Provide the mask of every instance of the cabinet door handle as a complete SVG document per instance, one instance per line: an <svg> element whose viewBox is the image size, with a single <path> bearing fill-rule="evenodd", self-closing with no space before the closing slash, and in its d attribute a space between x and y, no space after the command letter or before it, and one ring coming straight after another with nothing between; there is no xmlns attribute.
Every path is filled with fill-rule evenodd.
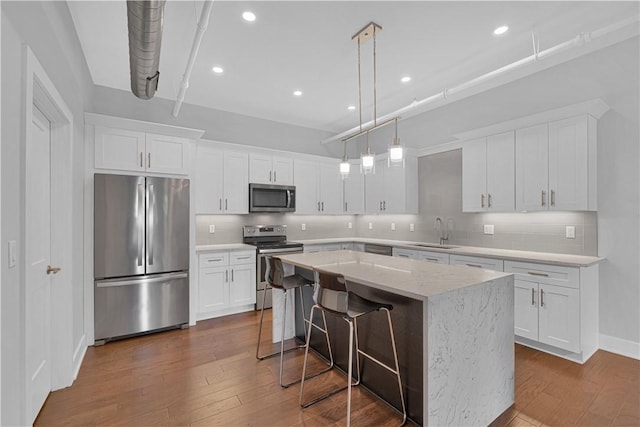
<svg viewBox="0 0 640 427"><path fill-rule="evenodd" d="M148 169L151 169L151 153L148 153Z"/></svg>
<svg viewBox="0 0 640 427"><path fill-rule="evenodd" d="M409 258L409 255L403 254L398 254L399 257Z"/></svg>
<svg viewBox="0 0 640 427"><path fill-rule="evenodd" d="M321 202L322 212L324 211L324 202Z"/></svg>
<svg viewBox="0 0 640 427"><path fill-rule="evenodd" d="M225 282L226 282L230 281L228 279L228 270L226 270L225 273Z"/></svg>
<svg viewBox="0 0 640 427"><path fill-rule="evenodd" d="M269 181L272 182L273 182L272 177L273 173L272 171L268 172L270 173Z"/></svg>
<svg viewBox="0 0 640 427"><path fill-rule="evenodd" d="M541 206L546 206L546 193L543 189L541 192Z"/></svg>
<svg viewBox="0 0 640 427"><path fill-rule="evenodd" d="M234 271L232 268L231 273L231 280L233 283L234 279Z"/></svg>
<svg viewBox="0 0 640 427"><path fill-rule="evenodd" d="M276 182L277 182L277 171L273 171L273 181Z"/></svg>
<svg viewBox="0 0 640 427"><path fill-rule="evenodd" d="M222 198L220 198L219 201L219 210L222 211Z"/></svg>
<svg viewBox="0 0 640 427"><path fill-rule="evenodd" d="M207 259L206 263L207 262L219 262L223 260L222 258L213 258L211 259Z"/></svg>
<svg viewBox="0 0 640 427"><path fill-rule="evenodd" d="M527 274L536 276L549 277L549 274L545 273L541 273L537 272L528 271Z"/></svg>
<svg viewBox="0 0 640 427"><path fill-rule="evenodd" d="M435 258L425 258L423 259L429 261L434 262L439 262L439 259Z"/></svg>
<svg viewBox="0 0 640 427"><path fill-rule="evenodd" d="M535 288L532 287L531 290L531 303L534 307L535 305Z"/></svg>
<svg viewBox="0 0 640 427"><path fill-rule="evenodd" d="M229 199L225 198L225 211L228 210L228 200Z"/></svg>
<svg viewBox="0 0 640 427"><path fill-rule="evenodd" d="M555 206L555 192L554 190L550 190L550 204L551 206Z"/></svg>
<svg viewBox="0 0 640 427"><path fill-rule="evenodd" d="M491 199L492 197L490 193L489 193L487 197L488 201L487 207L490 208L491 208Z"/></svg>
<svg viewBox="0 0 640 427"><path fill-rule="evenodd" d="M347 212L348 210L348 202L345 201L344 206L344 211Z"/></svg>
<svg viewBox="0 0 640 427"><path fill-rule="evenodd" d="M236 257L236 259L241 260L246 259L250 259L250 256L243 256L241 257Z"/></svg>
<svg viewBox="0 0 640 427"><path fill-rule="evenodd" d="M383 201L383 210L386 211L386 201L387 200Z"/></svg>
<svg viewBox="0 0 640 427"><path fill-rule="evenodd" d="M318 207L317 208L318 212L320 212L320 202L316 202L318 203Z"/></svg>
<svg viewBox="0 0 640 427"><path fill-rule="evenodd" d="M540 306L543 307L544 307L544 293L543 289L540 289Z"/></svg>
<svg viewBox="0 0 640 427"><path fill-rule="evenodd" d="M466 266L478 268L482 268L482 266L477 264L474 264L466 263Z"/></svg>
<svg viewBox="0 0 640 427"><path fill-rule="evenodd" d="M140 152L140 168L143 168L143 152Z"/></svg>
<svg viewBox="0 0 640 427"><path fill-rule="evenodd" d="M484 208L485 207L484 200L485 197L484 194L481 194L481 208Z"/></svg>

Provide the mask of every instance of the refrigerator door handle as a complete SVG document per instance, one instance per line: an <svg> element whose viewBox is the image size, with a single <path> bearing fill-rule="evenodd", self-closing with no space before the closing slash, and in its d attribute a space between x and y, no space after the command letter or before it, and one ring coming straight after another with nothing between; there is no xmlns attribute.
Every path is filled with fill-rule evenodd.
<svg viewBox="0 0 640 427"><path fill-rule="evenodd" d="M99 281L95 282L97 288L106 288L111 287L124 286L137 285L143 283L154 283L178 279L187 278L189 274L185 273L180 273L176 274L170 274L158 276L159 277L145 278L144 277L133 279L127 280L115 279Z"/></svg>
<svg viewBox="0 0 640 427"><path fill-rule="evenodd" d="M154 225L155 204L155 200L154 185L149 183L148 188L148 198L149 200L147 216L148 220L148 227L147 231L148 241L147 253L148 257L148 264L153 266L153 247Z"/></svg>
<svg viewBox="0 0 640 427"><path fill-rule="evenodd" d="M144 234L144 217L145 219L144 210L144 184L138 184L137 201L137 215L138 241L138 246L137 265L142 267L143 263Z"/></svg>

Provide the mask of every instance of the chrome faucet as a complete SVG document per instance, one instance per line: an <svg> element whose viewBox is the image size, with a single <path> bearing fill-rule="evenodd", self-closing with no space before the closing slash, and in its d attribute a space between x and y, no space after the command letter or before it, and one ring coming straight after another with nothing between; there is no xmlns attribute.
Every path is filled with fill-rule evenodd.
<svg viewBox="0 0 640 427"><path fill-rule="evenodd" d="M453 220L451 219L447 220L447 225L445 226L441 217L437 217L435 221L435 228L440 236L439 244L443 246L447 240L448 242L450 228L452 228L452 224Z"/></svg>

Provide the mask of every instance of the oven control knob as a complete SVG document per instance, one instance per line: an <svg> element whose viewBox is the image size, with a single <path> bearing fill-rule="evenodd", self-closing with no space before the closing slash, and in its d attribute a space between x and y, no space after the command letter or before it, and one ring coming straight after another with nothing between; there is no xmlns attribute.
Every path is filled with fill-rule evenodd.
<svg viewBox="0 0 640 427"><path fill-rule="evenodd" d="M255 228L251 227L252 228L248 228L246 229L247 233L253 234L254 232L255 234Z"/></svg>

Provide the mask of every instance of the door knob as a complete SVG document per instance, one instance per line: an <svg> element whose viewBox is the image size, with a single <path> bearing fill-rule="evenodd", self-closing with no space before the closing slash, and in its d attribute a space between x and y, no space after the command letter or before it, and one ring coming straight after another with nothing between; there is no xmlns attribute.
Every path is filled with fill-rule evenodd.
<svg viewBox="0 0 640 427"><path fill-rule="evenodd" d="M58 267L53 267L49 265L48 264L46 272L48 275L54 273L52 274L56 274L62 269Z"/></svg>

